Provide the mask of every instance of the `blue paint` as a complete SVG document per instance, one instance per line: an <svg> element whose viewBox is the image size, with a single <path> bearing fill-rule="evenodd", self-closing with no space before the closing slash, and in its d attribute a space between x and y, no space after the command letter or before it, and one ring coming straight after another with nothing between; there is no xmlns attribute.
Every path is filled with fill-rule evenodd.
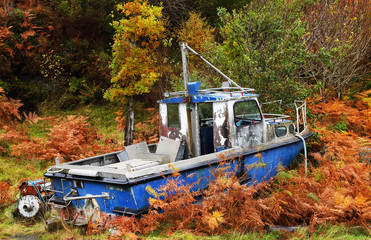
<svg viewBox="0 0 371 240"><path fill-rule="evenodd" d="M219 93L200 93L190 92L191 98L193 103L210 102L220 102L238 98L246 98L258 97L258 94L248 93ZM168 98L158 101L158 103L183 103L183 97L182 97L176 96L178 97L174 97Z"/></svg>
<svg viewBox="0 0 371 240"><path fill-rule="evenodd" d="M189 95L197 95L201 84L201 82L188 82L188 89Z"/></svg>
<svg viewBox="0 0 371 240"><path fill-rule="evenodd" d="M183 102L183 97L175 97L171 98L168 98L158 101L158 103L183 103L184 101Z"/></svg>

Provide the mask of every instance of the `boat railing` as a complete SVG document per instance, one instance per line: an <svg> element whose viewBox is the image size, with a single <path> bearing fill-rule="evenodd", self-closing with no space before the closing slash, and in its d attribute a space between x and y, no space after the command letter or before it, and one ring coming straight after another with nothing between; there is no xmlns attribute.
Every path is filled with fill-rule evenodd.
<svg viewBox="0 0 371 240"><path fill-rule="evenodd" d="M260 107L262 107L264 105L276 103L278 103L278 109L281 110L282 108L282 99L278 100L277 100L269 102L265 102L261 104L260 103Z"/></svg>
<svg viewBox="0 0 371 240"><path fill-rule="evenodd" d="M296 120L295 124L296 132L298 134L302 132L307 128L306 111L306 102L304 101L295 100L293 106L294 104L296 115ZM267 113L263 113L266 122L271 124L274 123L287 121L291 120L289 115L277 114ZM282 111L282 100L274 100L276 101L267 102L260 104L261 108L263 105L272 104L278 104L278 109ZM287 104L284 106L292 106L292 104Z"/></svg>
<svg viewBox="0 0 371 240"><path fill-rule="evenodd" d="M276 123L288 121L290 120L290 116L289 115L277 114L267 113L263 113L265 121L265 122L270 123Z"/></svg>
<svg viewBox="0 0 371 240"><path fill-rule="evenodd" d="M256 89L248 88L241 88L243 89L236 87L221 87L219 88L213 88L205 89L201 89L197 92L200 94L215 94L213 93L225 94L248 93L254 94L255 90ZM186 95L186 91L178 91L176 92L167 93L170 95L168 96L182 96Z"/></svg>
<svg viewBox="0 0 371 240"><path fill-rule="evenodd" d="M306 103L307 102L303 101L296 100L294 103L296 111L296 131L297 133L301 133L303 131L307 128L306 111Z"/></svg>

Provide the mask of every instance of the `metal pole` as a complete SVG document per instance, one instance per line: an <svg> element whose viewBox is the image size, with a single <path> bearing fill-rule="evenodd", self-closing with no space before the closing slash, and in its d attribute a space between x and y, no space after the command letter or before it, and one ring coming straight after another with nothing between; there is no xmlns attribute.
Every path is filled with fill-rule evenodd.
<svg viewBox="0 0 371 240"><path fill-rule="evenodd" d="M307 164L308 166L307 161L307 152L305 139L301 136L302 135L297 134L295 136L302 140L303 144L305 159L305 173L307 176Z"/></svg>
<svg viewBox="0 0 371 240"><path fill-rule="evenodd" d="M185 92L185 96L189 96L188 87L189 78L187 62L186 53L187 55L187 48L186 43L181 43L182 60L183 68L184 86Z"/></svg>
<svg viewBox="0 0 371 240"><path fill-rule="evenodd" d="M70 201L86 199L99 198L109 199L110 198L110 194L107 192L102 192L102 195L88 195L90 194L83 196L69 197L67 196L63 197L63 200L66 201Z"/></svg>
<svg viewBox="0 0 371 240"><path fill-rule="evenodd" d="M244 89L236 83L222 72L217 68L209 62L198 53L191 48L187 45L185 44L184 48L185 46L188 49L194 54L200 58L207 64L213 68L215 70L223 77L227 79L229 83L234 85L239 88L239 89L243 91ZM183 48L183 45L182 46Z"/></svg>
<svg viewBox="0 0 371 240"><path fill-rule="evenodd" d="M192 130L191 111L191 100L189 96L188 86L189 78L186 55L187 53L187 47L186 43L181 43L182 60L183 68L184 85L185 93L185 98L187 98L186 109L187 116L188 132L188 142L190 151L190 155L192 158L193 154L193 139Z"/></svg>

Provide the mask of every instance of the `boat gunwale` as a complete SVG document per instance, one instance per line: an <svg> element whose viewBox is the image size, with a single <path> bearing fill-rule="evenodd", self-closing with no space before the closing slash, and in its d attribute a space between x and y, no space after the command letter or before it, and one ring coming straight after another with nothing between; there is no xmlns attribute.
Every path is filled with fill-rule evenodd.
<svg viewBox="0 0 371 240"><path fill-rule="evenodd" d="M119 179L103 177L90 177L75 175L71 175L67 173L50 173L46 172L43 176L50 178L62 178L72 180L79 180L86 181L103 183L107 184L128 185L128 186L135 185L139 183L143 183L151 181L155 179L162 178L166 176L170 175L176 170L170 169L168 170L160 171L156 173L149 174L144 176L132 179ZM242 152L230 154L228 158L236 158L240 156L244 156L251 155L281 147L285 145L290 145L302 141L302 140L296 137L294 138L272 144L266 145L260 145L252 149L242 149ZM183 168L179 168L178 172L183 172L191 170L195 170L207 166L212 166L217 164L221 161L219 157L206 162L195 163L188 166L184 166ZM302 135L303 139L307 139L313 135L314 133L308 129L306 133ZM217 155L224 153L223 152L216 153ZM187 160L182 160L178 162L186 161Z"/></svg>

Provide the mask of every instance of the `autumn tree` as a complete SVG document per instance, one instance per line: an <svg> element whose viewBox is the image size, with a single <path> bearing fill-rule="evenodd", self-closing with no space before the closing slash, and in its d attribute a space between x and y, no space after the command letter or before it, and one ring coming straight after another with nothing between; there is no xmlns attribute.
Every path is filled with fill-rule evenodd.
<svg viewBox="0 0 371 240"><path fill-rule="evenodd" d="M309 27L308 31L303 38L304 43L311 56L303 65L302 77L307 79L307 81L320 87L322 99L325 101L330 96L335 94L339 97L348 91L350 84L355 82L356 79L362 76L370 70L370 56L371 30L370 26L371 22L371 10L369 0L349 1L325 1L323 0L311 5L306 9L304 20L308 23Z"/></svg>
<svg viewBox="0 0 371 240"><path fill-rule="evenodd" d="M201 14L194 12L190 12L187 20L183 22L180 27L176 32L178 38L180 42L184 42L188 44L192 49L208 58L211 52L215 51L216 46L215 41L215 29L208 24L206 18L201 17ZM213 78L216 76L214 70L212 69L196 56L189 53L188 57L189 59L188 64L190 75L192 81L202 81L203 87L211 85L215 82ZM183 89L183 78L179 77L175 83L175 88Z"/></svg>
<svg viewBox="0 0 371 240"><path fill-rule="evenodd" d="M132 143L132 130L134 117L133 104L133 96L150 92L151 88L160 76L155 52L159 47L164 36L165 28L161 10L163 8L149 5L147 1L143 0L137 0L122 5L117 5L117 9L123 13L124 18L118 21L114 21L112 25L115 30L113 49L113 58L111 66L112 72L112 86L105 94L106 98L119 103L123 105L126 104L130 107L126 115L125 140L127 145Z"/></svg>
<svg viewBox="0 0 371 240"><path fill-rule="evenodd" d="M15 1L7 0L0 3L0 84L7 92L10 97L17 99L22 99L24 103L23 109L35 109L35 105L46 98L46 94L49 90L40 86L42 82L47 84L47 81L39 81L37 85L35 82L42 78L43 55L52 49L54 45L53 43L59 34L57 20L54 16L50 7L45 1L35 1L23 0ZM52 71L53 65L48 65L48 69Z"/></svg>

